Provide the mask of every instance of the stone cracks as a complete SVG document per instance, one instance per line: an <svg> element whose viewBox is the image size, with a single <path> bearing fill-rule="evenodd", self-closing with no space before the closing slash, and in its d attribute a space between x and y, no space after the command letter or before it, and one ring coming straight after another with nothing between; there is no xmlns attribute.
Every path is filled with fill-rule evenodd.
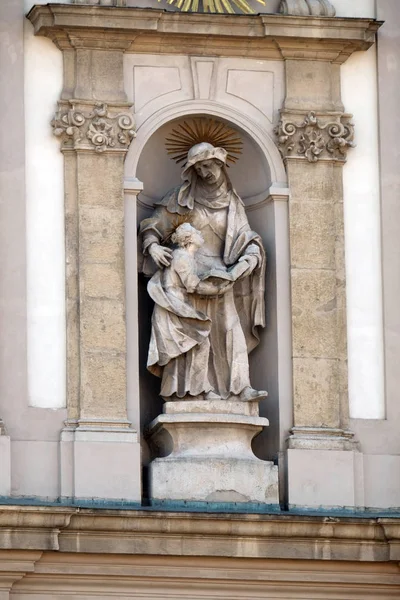
<svg viewBox="0 0 400 600"><path fill-rule="evenodd" d="M311 163L322 160L346 162L348 148L354 147L354 125L351 121L351 115L343 114L329 114L320 118L312 111L303 116L285 112L281 112L281 119L274 131L277 136L278 147L284 159L293 158L306 160Z"/></svg>
<svg viewBox="0 0 400 600"><path fill-rule="evenodd" d="M280 12L286 15L311 16L319 16L334 17L336 13L335 8L329 0L282 0L279 8Z"/></svg>
<svg viewBox="0 0 400 600"><path fill-rule="evenodd" d="M119 107L110 107L105 103L96 102L91 109L78 101L71 100L59 102L59 108L51 124L55 135L61 139L61 150L79 149L94 150L100 153L107 151L127 151L132 140L136 136L133 116L128 112L117 112Z"/></svg>

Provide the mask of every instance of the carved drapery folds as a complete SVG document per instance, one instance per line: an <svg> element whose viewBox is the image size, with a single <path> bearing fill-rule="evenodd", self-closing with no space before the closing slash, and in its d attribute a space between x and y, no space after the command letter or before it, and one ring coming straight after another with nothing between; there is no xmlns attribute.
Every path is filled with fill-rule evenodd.
<svg viewBox="0 0 400 600"><path fill-rule="evenodd" d="M279 9L282 14L298 16L319 16L334 17L337 11L329 0L282 0Z"/></svg>
<svg viewBox="0 0 400 600"><path fill-rule="evenodd" d="M72 100L59 102L59 108L51 124L55 135L61 139L62 145L61 150L82 149L93 150L97 152L112 151L127 151L132 140L135 136L135 123L132 114L128 112L114 112L106 103L96 103L91 110L79 103Z"/></svg>
<svg viewBox="0 0 400 600"><path fill-rule="evenodd" d="M354 141L354 125L351 121L352 116L344 114L340 115L329 115L324 118L317 117L316 113L311 111L304 117L297 117L291 114L281 114L281 119L275 130L279 149L284 159L293 158L307 160L312 163L322 160L346 161L348 149L355 146Z"/></svg>
<svg viewBox="0 0 400 600"><path fill-rule="evenodd" d="M280 12L286 15L311 16L318 16L335 17L336 11L330 0L282 0L279 8Z"/></svg>

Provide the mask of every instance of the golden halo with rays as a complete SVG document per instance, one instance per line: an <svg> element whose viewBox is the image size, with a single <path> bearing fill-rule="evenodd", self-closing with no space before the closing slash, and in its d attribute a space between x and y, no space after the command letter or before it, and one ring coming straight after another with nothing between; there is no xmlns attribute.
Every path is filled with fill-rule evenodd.
<svg viewBox="0 0 400 600"><path fill-rule="evenodd" d="M191 147L202 142L206 142L211 144L215 147L221 147L226 150L228 163L235 163L242 152L243 143L236 130L233 129L224 123L210 118L196 118L189 121L185 121L174 128L166 139L165 145L169 156L179 164L187 159L187 154Z"/></svg>
<svg viewBox="0 0 400 600"><path fill-rule="evenodd" d="M176 6L181 12L199 12L208 13L251 14L255 14L256 12L249 3L248 0L169 0L165 0L167 4ZM265 0L257 0L261 5L265 6Z"/></svg>

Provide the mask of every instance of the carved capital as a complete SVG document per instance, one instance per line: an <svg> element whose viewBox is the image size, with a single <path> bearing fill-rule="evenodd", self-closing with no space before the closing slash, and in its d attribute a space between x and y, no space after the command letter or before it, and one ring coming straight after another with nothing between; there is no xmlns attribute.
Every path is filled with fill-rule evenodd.
<svg viewBox="0 0 400 600"><path fill-rule="evenodd" d="M130 112L116 112L120 109L99 102L95 104L90 111L86 105L78 101L70 100L59 102L59 108L51 123L55 135L61 139L61 150L94 150L100 153L106 151L127 151L132 140L136 135L134 118Z"/></svg>
<svg viewBox="0 0 400 600"><path fill-rule="evenodd" d="M319 16L334 17L337 11L329 0L281 0L279 11L285 15L304 16Z"/></svg>
<svg viewBox="0 0 400 600"><path fill-rule="evenodd" d="M282 155L285 160L290 158L303 159L311 163L324 160L346 162L348 148L354 147L354 125L351 121L352 116L345 114L332 114L319 118L315 112L309 112L305 117L281 112L281 119L274 131L277 136L277 144Z"/></svg>

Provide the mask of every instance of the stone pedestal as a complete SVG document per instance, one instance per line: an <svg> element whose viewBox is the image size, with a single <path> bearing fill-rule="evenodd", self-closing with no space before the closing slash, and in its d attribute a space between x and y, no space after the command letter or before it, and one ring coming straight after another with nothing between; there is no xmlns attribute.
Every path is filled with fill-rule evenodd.
<svg viewBox="0 0 400 600"><path fill-rule="evenodd" d="M166 402L163 413L150 424L148 434L151 441L162 457L154 460L150 466L150 494L153 501L162 501L256 502L268 504L278 504L278 469L272 462L262 461L254 455L251 446L252 439L265 427L269 424L267 419L259 417L258 402L217 401L194 401Z"/></svg>

